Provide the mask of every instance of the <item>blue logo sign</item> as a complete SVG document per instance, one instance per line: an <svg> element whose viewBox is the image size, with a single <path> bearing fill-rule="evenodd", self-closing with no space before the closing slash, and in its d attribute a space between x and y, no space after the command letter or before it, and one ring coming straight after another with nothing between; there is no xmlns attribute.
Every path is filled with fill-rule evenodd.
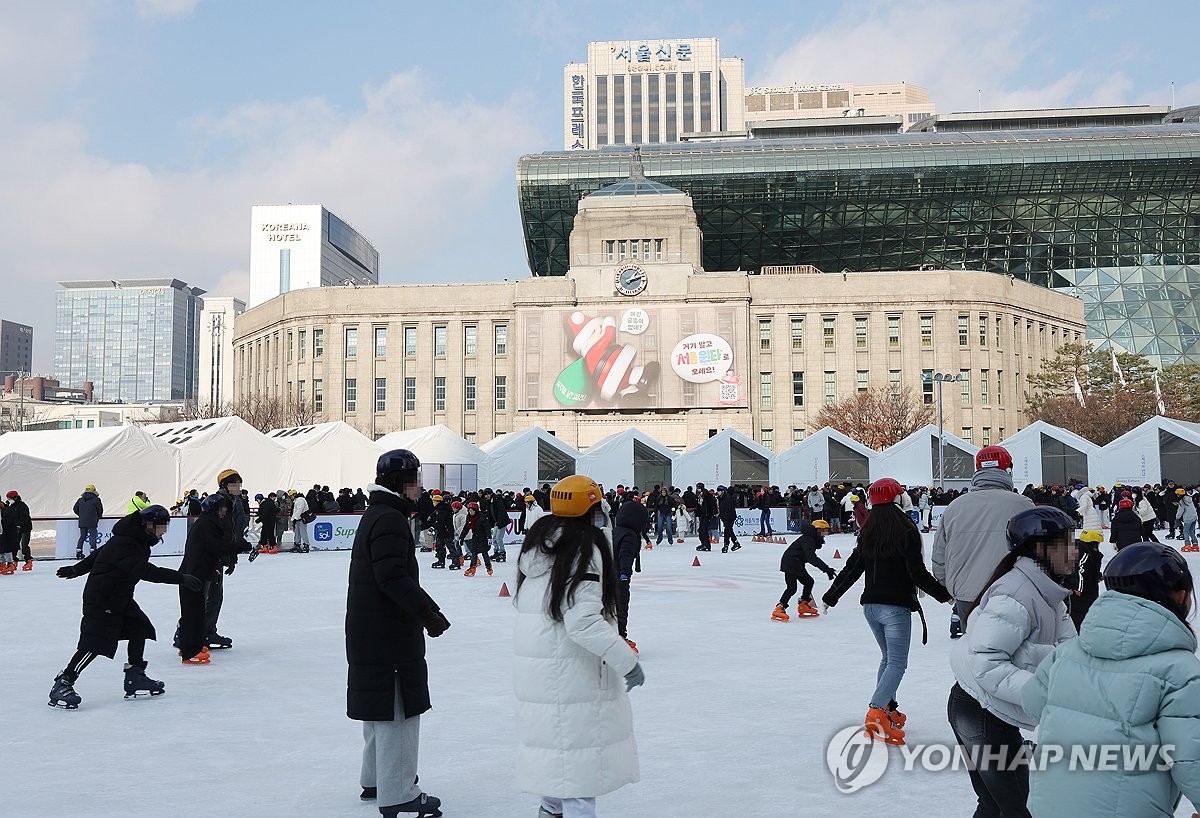
<svg viewBox="0 0 1200 818"><path fill-rule="evenodd" d="M315 523L314 530L314 539L319 542L328 542L333 540L333 525L328 522Z"/></svg>

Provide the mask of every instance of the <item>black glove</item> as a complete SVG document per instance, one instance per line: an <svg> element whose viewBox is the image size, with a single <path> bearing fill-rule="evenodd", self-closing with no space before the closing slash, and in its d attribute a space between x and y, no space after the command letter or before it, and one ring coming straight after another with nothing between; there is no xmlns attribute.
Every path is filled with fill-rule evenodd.
<svg viewBox="0 0 1200 818"><path fill-rule="evenodd" d="M237 563L232 563L225 569L224 574L228 576L233 574Z"/></svg>
<svg viewBox="0 0 1200 818"><path fill-rule="evenodd" d="M79 574L73 565L68 566L64 566L57 569L56 574L59 578L70 579L77 578Z"/></svg>
<svg viewBox="0 0 1200 818"><path fill-rule="evenodd" d="M837 572L831 569L827 569L826 572L828 579L832 580L836 578Z"/></svg>
<svg viewBox="0 0 1200 818"><path fill-rule="evenodd" d="M450 627L450 623L440 611L436 609L431 609L425 617L423 624L431 638L435 638L441 635Z"/></svg>
<svg viewBox="0 0 1200 818"><path fill-rule="evenodd" d="M179 583L180 587L192 592L200 592L203 587L202 581L193 575L185 574L181 574Z"/></svg>

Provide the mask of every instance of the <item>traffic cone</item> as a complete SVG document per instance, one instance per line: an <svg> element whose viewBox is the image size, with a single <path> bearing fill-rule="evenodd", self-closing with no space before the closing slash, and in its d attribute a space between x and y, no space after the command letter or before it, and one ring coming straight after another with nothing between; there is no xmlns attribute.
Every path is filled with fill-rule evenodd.
<svg viewBox="0 0 1200 818"><path fill-rule="evenodd" d="M700 567L701 564L698 558L699 557L694 557L694 560L692 564L692 567Z"/></svg>
<svg viewBox="0 0 1200 818"><path fill-rule="evenodd" d="M499 592L498 597L510 597L511 595L507 587L507 583L502 583L502 586Z"/></svg>
<svg viewBox="0 0 1200 818"><path fill-rule="evenodd" d="M840 551L835 549L835 552L833 556L834 559L841 559Z"/></svg>

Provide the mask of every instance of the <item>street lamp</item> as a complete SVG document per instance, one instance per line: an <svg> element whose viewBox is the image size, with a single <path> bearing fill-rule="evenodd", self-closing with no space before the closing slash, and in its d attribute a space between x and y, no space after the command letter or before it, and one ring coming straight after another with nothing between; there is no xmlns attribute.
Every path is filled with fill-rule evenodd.
<svg viewBox="0 0 1200 818"><path fill-rule="evenodd" d="M942 384L949 382L962 382L962 373L952 375L948 373L922 373L923 381L936 383L937 387L938 443L938 453L939 457L938 468L938 488L944 491L944 440L943 417Z"/></svg>

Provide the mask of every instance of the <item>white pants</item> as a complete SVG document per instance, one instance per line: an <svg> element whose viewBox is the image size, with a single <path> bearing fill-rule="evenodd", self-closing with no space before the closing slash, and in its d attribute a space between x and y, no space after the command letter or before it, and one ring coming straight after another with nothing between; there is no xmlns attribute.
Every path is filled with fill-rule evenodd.
<svg viewBox="0 0 1200 818"><path fill-rule="evenodd" d="M419 796L422 792L416 783L419 742L420 716L404 718L404 709L398 682L395 686L395 718L391 721L363 721L364 747L360 777L361 787L377 787L377 805L392 806L405 803Z"/></svg>
<svg viewBox="0 0 1200 818"><path fill-rule="evenodd" d="M541 802L541 809L554 815L561 815L565 818L596 818L596 798L556 798L543 796Z"/></svg>
<svg viewBox="0 0 1200 818"><path fill-rule="evenodd" d="M296 546L303 546L307 547L310 545L308 533L308 524L296 519L294 522L294 542Z"/></svg>

